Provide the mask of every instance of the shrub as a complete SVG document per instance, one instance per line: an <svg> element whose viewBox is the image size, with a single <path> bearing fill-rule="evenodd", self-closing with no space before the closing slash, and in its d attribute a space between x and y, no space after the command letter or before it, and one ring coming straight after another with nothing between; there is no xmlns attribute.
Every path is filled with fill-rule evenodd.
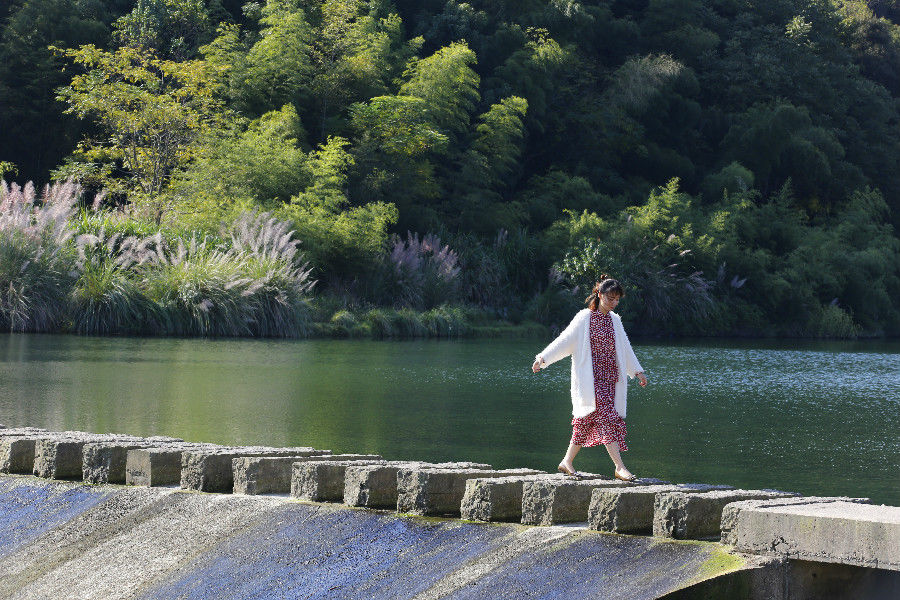
<svg viewBox="0 0 900 600"><path fill-rule="evenodd" d="M434 234L427 234L420 239L417 234L408 233L405 241L398 236L394 236L386 262L382 266L382 275L379 287L385 299L390 298L396 306L419 309L429 309L444 303L451 302L458 297L460 268L457 253L441 243L440 239Z"/></svg>

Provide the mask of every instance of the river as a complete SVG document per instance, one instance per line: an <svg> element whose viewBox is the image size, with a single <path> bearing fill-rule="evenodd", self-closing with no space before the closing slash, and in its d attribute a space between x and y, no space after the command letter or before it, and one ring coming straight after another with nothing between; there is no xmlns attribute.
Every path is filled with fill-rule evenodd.
<svg viewBox="0 0 900 600"><path fill-rule="evenodd" d="M549 340L375 341L339 340L288 341L109 338L45 335L4 335L0 337L0 424L181 437L188 440L231 444L308 445L340 452L380 453L388 459L459 460L486 462L500 468L527 467L554 470L571 436L568 358L535 375L529 371L533 356ZM632 344L651 381L646 389L632 383L629 390L627 466L637 474L678 482L724 483L745 488L774 488L807 494L867 496L879 503L900 504L900 342L822 342L787 340L716 340L666 341L634 339ZM611 464L602 447L583 450L575 462L579 470L612 474Z"/></svg>

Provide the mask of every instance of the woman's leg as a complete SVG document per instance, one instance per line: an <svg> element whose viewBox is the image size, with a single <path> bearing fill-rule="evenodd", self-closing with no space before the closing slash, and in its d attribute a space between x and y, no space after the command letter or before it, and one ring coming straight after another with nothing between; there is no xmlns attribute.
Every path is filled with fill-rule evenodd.
<svg viewBox="0 0 900 600"><path fill-rule="evenodd" d="M621 456L618 442L614 442L609 444L604 444L609 454L615 465L615 470L622 476L627 478L632 476L632 474L625 466Z"/></svg>
<svg viewBox="0 0 900 600"><path fill-rule="evenodd" d="M560 464L560 466L563 466L572 471L575 471L573 463L575 457L583 446L570 443L567 450L566 454L563 460Z"/></svg>

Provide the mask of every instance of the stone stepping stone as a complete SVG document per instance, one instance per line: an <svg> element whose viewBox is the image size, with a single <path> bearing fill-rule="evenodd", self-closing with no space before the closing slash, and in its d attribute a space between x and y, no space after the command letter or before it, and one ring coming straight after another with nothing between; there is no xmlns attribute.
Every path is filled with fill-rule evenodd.
<svg viewBox="0 0 900 600"><path fill-rule="evenodd" d="M61 437L52 437L36 440L34 452L33 474L38 477L53 479L81 479L83 475L83 449L86 444L92 442L104 442L135 441L139 439L132 436L113 434L84 434L77 431L75 435L68 435Z"/></svg>
<svg viewBox="0 0 900 600"><path fill-rule="evenodd" d="M317 502L340 502L344 499L345 479L345 474L348 468L363 465L378 465L387 464L386 460L360 461L353 461L345 460L341 461L323 460L315 461L294 462L292 466L290 495L301 500Z"/></svg>
<svg viewBox="0 0 900 600"><path fill-rule="evenodd" d="M721 534L721 525L723 509L727 504L745 500L782 498L799 496L799 494L774 490L749 490L734 489L730 490L716 490L698 493L677 491L657 494L654 501L653 536L680 539L718 539Z"/></svg>
<svg viewBox="0 0 900 600"><path fill-rule="evenodd" d="M397 487L398 491L397 512L429 516L454 515L459 517L468 479L476 478L481 479L544 474L545 472L529 469L488 470L457 468L424 468L420 469L401 469L397 475Z"/></svg>
<svg viewBox="0 0 900 600"><path fill-rule="evenodd" d="M126 461L125 484L130 485L157 487L158 486L176 486L180 484L181 476L182 454L188 450L224 448L220 445L205 443L194 443L186 442L182 444L174 443L163 446L139 448L127 450Z"/></svg>
<svg viewBox="0 0 900 600"><path fill-rule="evenodd" d="M523 483L522 510L522 523L532 525L553 525L557 524L586 522L592 493L596 488L610 488L631 487L641 484L625 482L614 478L578 479L570 478L527 481Z"/></svg>
<svg viewBox="0 0 900 600"><path fill-rule="evenodd" d="M601 488L595 489L592 494L588 512L588 527L595 530L625 534L651 534L653 529L654 513L654 506L657 494L677 491L699 493L720 490L734 489L729 486L701 484L677 484L675 485L652 485L605 489Z"/></svg>
<svg viewBox="0 0 900 600"><path fill-rule="evenodd" d="M52 432L37 428L17 428L0 434L0 473L33 474L35 455L37 443L43 440L91 435L85 432L75 431Z"/></svg>
<svg viewBox="0 0 900 600"><path fill-rule="evenodd" d="M394 461L379 465L361 466L354 466L348 469L345 475L345 483L343 501L345 505L370 508L395 509L398 507L398 474L403 469L440 469L444 468L471 469L482 471L492 469L491 465L481 463L461 462L432 463L417 461Z"/></svg>
<svg viewBox="0 0 900 600"><path fill-rule="evenodd" d="M522 505L524 482L545 480L558 481L566 481L566 476L560 473L542 474L468 479L460 508L461 518L469 520L489 522L493 521L520 522L522 518ZM601 475L582 474L582 480L603 479Z"/></svg>
<svg viewBox="0 0 900 600"><path fill-rule="evenodd" d="M233 493L238 494L256 495L261 494L288 494L291 490L291 478L294 462L320 461L324 460L335 461L364 461L383 460L380 455L364 454L342 454L338 455L269 457L252 456L232 458L232 467L234 482Z"/></svg>
<svg viewBox="0 0 900 600"><path fill-rule="evenodd" d="M183 439L161 436L155 436L134 441L108 442L91 442L84 445L82 453L82 479L87 483L97 484L110 483L121 484L126 483L126 468L128 451L133 449L158 447L163 448L170 444L185 443Z"/></svg>
<svg viewBox="0 0 900 600"><path fill-rule="evenodd" d="M280 448L252 446L250 447L235 447L212 449L189 450L182 453L180 485L182 489L207 492L232 493L234 488L233 459L247 456L270 457L288 457L299 458L311 456L322 456L332 454L327 450L319 450L309 447L292 447Z"/></svg>

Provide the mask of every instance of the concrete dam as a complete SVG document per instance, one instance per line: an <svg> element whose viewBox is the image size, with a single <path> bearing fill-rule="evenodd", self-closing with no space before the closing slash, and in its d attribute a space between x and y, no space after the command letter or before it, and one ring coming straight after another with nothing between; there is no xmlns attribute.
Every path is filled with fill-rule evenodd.
<svg viewBox="0 0 900 600"><path fill-rule="evenodd" d="M594 474L575 479L528 469L496 470L485 464L387 461L376 455L337 455L311 448L229 447L181 440L2 427L0 441L0 598L258 598L385 599L492 598L728 598L790 600L801 598L900 598L900 508L873 505L863 498L818 498L771 490L736 490L724 485L676 484L647 479L630 484Z"/></svg>

